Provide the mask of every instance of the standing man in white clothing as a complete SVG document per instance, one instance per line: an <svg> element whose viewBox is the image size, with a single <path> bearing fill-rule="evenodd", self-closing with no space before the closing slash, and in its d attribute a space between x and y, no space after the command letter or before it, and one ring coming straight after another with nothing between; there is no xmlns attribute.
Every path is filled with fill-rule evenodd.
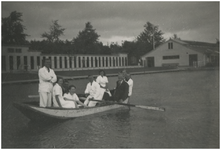
<svg viewBox="0 0 221 150"><path fill-rule="evenodd" d="M51 60L48 58L42 61L44 61L44 65L41 69L40 68L38 72L39 80L39 89L40 103L40 107L51 107L52 105L52 98L53 82L54 84L57 80L57 78L53 70L50 68L51 64Z"/></svg>
<svg viewBox="0 0 221 150"><path fill-rule="evenodd" d="M86 87L85 92L86 95L88 95L84 103L84 104L90 106L88 107L92 107L96 105L98 103L95 101L89 101L92 100L102 100L103 94L101 90L100 91L100 86L95 80L94 82L94 77L91 75L88 76L89 82Z"/></svg>

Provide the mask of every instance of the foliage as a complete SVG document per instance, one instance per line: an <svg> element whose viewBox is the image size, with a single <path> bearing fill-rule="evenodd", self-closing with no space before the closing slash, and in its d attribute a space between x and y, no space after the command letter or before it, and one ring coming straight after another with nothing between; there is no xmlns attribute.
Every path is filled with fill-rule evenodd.
<svg viewBox="0 0 221 150"><path fill-rule="evenodd" d="M138 42L142 42L146 43L151 44L153 48L159 46L162 42L166 41L165 40L162 35L163 35L163 33L160 29L159 31L159 27L149 22L147 22L144 26L144 31L139 34L141 35L138 35L137 40Z"/></svg>
<svg viewBox="0 0 221 150"><path fill-rule="evenodd" d="M2 43L5 44L23 44L27 43L26 38L27 34L24 33L25 28L26 29L24 25L22 25L23 20L21 19L22 15L22 13L15 11L14 11L8 16L10 17L2 18Z"/></svg>
<svg viewBox="0 0 221 150"><path fill-rule="evenodd" d="M62 28L61 25L58 24L58 20L52 20L52 25L50 25L49 32L45 32L41 35L43 39L44 38L48 39L47 40L47 41L52 42L57 42L59 41L59 37L64 34L64 32L65 28Z"/></svg>
<svg viewBox="0 0 221 150"><path fill-rule="evenodd" d="M83 31L80 31L77 37L75 38L73 38L74 48L75 51L77 51L77 53L88 54L95 54L101 52L100 46L101 46L99 42L98 41L99 35L95 32L95 28L94 30L93 27L90 22L87 22Z"/></svg>

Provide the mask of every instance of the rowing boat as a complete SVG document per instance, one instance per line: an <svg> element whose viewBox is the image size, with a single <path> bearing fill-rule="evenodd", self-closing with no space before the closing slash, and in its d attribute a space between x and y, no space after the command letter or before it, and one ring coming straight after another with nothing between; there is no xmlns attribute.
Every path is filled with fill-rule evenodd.
<svg viewBox="0 0 221 150"><path fill-rule="evenodd" d="M45 107L39 107L39 102L37 101L28 101L30 102L25 102L19 103L15 102L14 105L14 106L28 118L33 121L62 121L79 117L90 115L97 113L98 113L115 109L123 107L125 107L124 105L110 104L103 105L94 107L80 108L63 108L49 107L43 108ZM125 103L125 105L128 101L128 99L127 99L122 103Z"/></svg>

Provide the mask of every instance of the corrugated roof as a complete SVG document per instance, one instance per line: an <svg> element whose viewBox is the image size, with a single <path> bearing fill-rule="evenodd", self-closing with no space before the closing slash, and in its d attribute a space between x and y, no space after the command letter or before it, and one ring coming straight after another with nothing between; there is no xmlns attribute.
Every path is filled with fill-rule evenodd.
<svg viewBox="0 0 221 150"><path fill-rule="evenodd" d="M198 52L205 53L217 53L218 55L219 51L219 46L215 43L202 42L196 41L180 40L173 40L177 42L178 42L183 45L189 48Z"/></svg>

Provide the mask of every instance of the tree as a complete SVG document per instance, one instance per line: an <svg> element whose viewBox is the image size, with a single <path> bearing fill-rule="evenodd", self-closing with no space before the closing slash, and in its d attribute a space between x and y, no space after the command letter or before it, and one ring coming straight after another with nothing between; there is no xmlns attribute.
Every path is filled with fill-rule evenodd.
<svg viewBox="0 0 221 150"><path fill-rule="evenodd" d="M8 16L10 17L2 18L2 43L5 44L24 44L28 41L26 41L26 36L29 36L23 32L25 31L23 30L27 30L26 29L24 25L22 25L23 20L21 19L22 15L22 13L15 11L14 11Z"/></svg>
<svg viewBox="0 0 221 150"><path fill-rule="evenodd" d="M152 45L153 49L158 46L163 42L165 41L165 40L162 35L163 35L163 33L160 29L159 31L159 27L154 25L149 22L148 22L143 26L145 27L144 31L140 33L141 34L137 37L137 41L140 42L142 42L147 43Z"/></svg>
<svg viewBox="0 0 221 150"><path fill-rule="evenodd" d="M95 31L95 29L93 29L93 27L90 22L87 22L85 26L85 29L82 31L80 31L77 37L73 39L74 46L75 51L77 51L77 53L88 54L92 54L101 52L100 51L99 44L98 40L99 36Z"/></svg>
<svg viewBox="0 0 221 150"><path fill-rule="evenodd" d="M61 25L58 24L58 20L53 21L52 19L52 25L50 25L49 32L44 32L41 36L43 37L41 38L46 38L48 41L54 43L52 42L56 42L59 41L59 37L64 34L64 32L65 28L62 28Z"/></svg>

